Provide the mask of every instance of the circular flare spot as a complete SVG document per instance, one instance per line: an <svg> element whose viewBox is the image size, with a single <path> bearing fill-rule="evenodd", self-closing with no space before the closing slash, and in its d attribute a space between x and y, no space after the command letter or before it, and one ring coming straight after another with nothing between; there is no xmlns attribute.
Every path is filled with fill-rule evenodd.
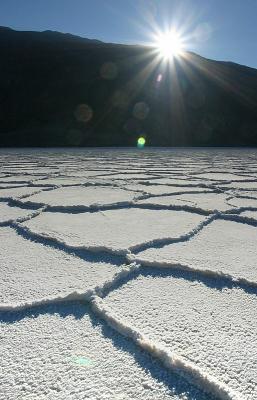
<svg viewBox="0 0 257 400"><path fill-rule="evenodd" d="M112 80L116 78L118 73L118 69L115 63L111 62L106 62L101 66L100 73L102 78L108 80Z"/></svg>
<svg viewBox="0 0 257 400"><path fill-rule="evenodd" d="M92 119L93 115L93 111L90 106L89 106L86 104L79 104L76 109L74 113L75 117L78 120L76 121L84 122L84 123L88 122Z"/></svg>
<svg viewBox="0 0 257 400"><path fill-rule="evenodd" d="M144 137L139 137L137 141L137 147L139 148L143 148L145 144L146 141Z"/></svg>
<svg viewBox="0 0 257 400"><path fill-rule="evenodd" d="M147 104L143 102L140 102L136 103L133 109L133 116L138 119L140 120L144 120L147 116L149 112L149 108Z"/></svg>

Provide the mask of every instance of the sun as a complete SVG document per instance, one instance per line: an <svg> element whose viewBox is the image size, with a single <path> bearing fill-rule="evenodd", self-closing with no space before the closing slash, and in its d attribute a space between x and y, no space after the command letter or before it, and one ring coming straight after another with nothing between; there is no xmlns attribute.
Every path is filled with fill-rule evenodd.
<svg viewBox="0 0 257 400"><path fill-rule="evenodd" d="M182 53L183 47L183 41L178 32L174 31L170 31L168 32L162 33L157 36L155 45L157 49L159 52L160 56L167 60L169 60L177 56Z"/></svg>

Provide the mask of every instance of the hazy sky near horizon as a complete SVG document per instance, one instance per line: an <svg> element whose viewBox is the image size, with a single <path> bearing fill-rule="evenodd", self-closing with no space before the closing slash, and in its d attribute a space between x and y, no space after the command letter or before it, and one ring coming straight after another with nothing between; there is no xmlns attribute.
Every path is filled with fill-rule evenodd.
<svg viewBox="0 0 257 400"><path fill-rule="evenodd" d="M0 0L0 25L11 27L18 30L54 30L71 33L89 38L96 38L107 42L130 43L149 43L153 41L153 35L157 28L162 31L171 27L177 29L185 40L185 49L193 51L203 56L214 59L231 61L257 68L257 0L28 0L24 1L18 0Z"/></svg>

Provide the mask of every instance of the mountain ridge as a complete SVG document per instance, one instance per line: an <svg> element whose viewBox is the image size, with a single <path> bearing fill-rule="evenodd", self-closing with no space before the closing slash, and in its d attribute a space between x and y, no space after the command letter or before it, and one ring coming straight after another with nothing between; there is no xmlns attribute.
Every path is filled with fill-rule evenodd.
<svg viewBox="0 0 257 400"><path fill-rule="evenodd" d="M74 35L52 31L35 32L31 31L18 31L5 27L0 27L0 146L135 146L139 136L144 136L148 146L257 146L257 69L230 62L210 60L191 52L186 52L171 64L161 62L153 48L148 46L107 43Z"/></svg>

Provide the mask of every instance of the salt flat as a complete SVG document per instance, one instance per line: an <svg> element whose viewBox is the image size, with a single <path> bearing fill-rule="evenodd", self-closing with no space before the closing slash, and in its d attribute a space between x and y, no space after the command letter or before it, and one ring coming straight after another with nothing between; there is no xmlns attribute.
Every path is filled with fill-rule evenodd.
<svg viewBox="0 0 257 400"><path fill-rule="evenodd" d="M0 338L1 363L0 368L0 400L59 400L63 399L118 400L214 400L255 400L257 396L257 324L257 194L257 150L219 149L23 149L19 150L1 149L0 154Z"/></svg>
<svg viewBox="0 0 257 400"><path fill-rule="evenodd" d="M30 211L27 209L21 209L17 207L10 207L5 203L3 202L2 204L0 201L0 224L11 222L20 218L25 218L31 215L31 211Z"/></svg>
<svg viewBox="0 0 257 400"><path fill-rule="evenodd" d="M87 207L99 205L103 205L120 204L132 202L136 196L135 192L116 187L106 186L97 186L93 185L91 186L73 186L56 188L56 190L46 191L42 191L25 198L23 202L30 202L36 204L45 204L50 206L63 207L61 208L72 206L79 208L81 206Z"/></svg>
<svg viewBox="0 0 257 400"><path fill-rule="evenodd" d="M36 241L30 240L19 231L14 230L9 227L4 227L0 230L1 252L1 256L4 261L1 267L1 271L3 278L0 283L0 304L11 307L28 302L32 303L37 300L47 300L54 297L63 297L76 292L81 293L86 293L99 285L103 285L107 281L112 281L117 273L121 272L126 266L118 265L103 261L100 257L93 257L89 254L73 255L59 249L48 246Z"/></svg>
<svg viewBox="0 0 257 400"><path fill-rule="evenodd" d="M175 193L171 196L164 196L164 195L153 197L149 197L145 199L140 200L139 203L142 204L170 205L177 206L186 206L200 209L208 212L221 211L229 211L232 207L227 200L229 196L223 193L211 193L207 191L202 190L202 193L195 193L191 188L191 193Z"/></svg>
<svg viewBox="0 0 257 400"><path fill-rule="evenodd" d="M42 306L41 309L30 312L8 315L1 328L1 350L9 356L3 358L2 365L4 372L0 377L1 390L5 398L14 400L18 398L27 399L49 399L54 400L69 399L73 400L92 399L96 400L109 399L123 400L134 399L179 400L193 397L208 400L207 396L202 395L201 391L190 387L184 379L169 375L159 364L152 360L150 355L143 352L114 330L107 326L103 326L102 321L94 315L87 304L65 303L61 305Z"/></svg>
<svg viewBox="0 0 257 400"><path fill-rule="evenodd" d="M125 252L129 249L157 240L178 238L188 233L196 227L206 219L204 216L184 211L157 210L136 208L122 208L120 209L114 209L97 212L73 214L62 212L45 212L40 214L37 219L31 219L21 224L30 232L64 243L69 246L90 248L97 250L119 251Z"/></svg>
<svg viewBox="0 0 257 400"><path fill-rule="evenodd" d="M253 398L257 396L257 368L256 364L257 352L252 346L257 334L257 321L254 317L257 304L256 295L246 294L241 288L220 288L218 283L213 284L212 279L205 279L201 282L189 274L170 274L166 272L157 274L153 271L149 271L149 275L140 276L109 295L106 300L115 312L130 324L136 327L153 341L159 343L202 368L206 373L216 377L221 382L228 382L231 389L243 397L246 395Z"/></svg>
<svg viewBox="0 0 257 400"><path fill-rule="evenodd" d="M137 254L136 259L140 262L159 265L164 267L181 265L206 274L230 276L234 280L248 281L248 283L257 284L256 252L257 234L256 227L238 223L233 221L216 220L212 222L190 240L178 242L158 248L150 248Z"/></svg>

